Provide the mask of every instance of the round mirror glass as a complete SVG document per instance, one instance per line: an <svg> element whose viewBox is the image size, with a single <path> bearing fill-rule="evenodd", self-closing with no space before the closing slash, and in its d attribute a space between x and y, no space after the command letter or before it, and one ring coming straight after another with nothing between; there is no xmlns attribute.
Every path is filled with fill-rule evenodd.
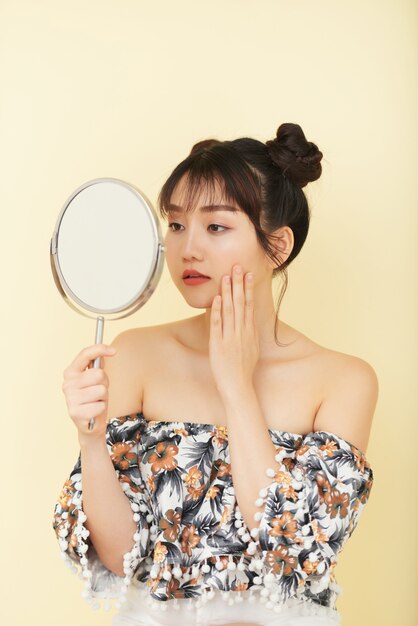
<svg viewBox="0 0 418 626"><path fill-rule="evenodd" d="M145 303L155 289L163 268L164 252L160 225L154 209L144 194L132 185L118 179L102 178L85 183L69 197L59 215L51 241L51 265L56 284L67 303L81 313L90 317L102 316L109 319L115 319L131 314Z"/></svg>

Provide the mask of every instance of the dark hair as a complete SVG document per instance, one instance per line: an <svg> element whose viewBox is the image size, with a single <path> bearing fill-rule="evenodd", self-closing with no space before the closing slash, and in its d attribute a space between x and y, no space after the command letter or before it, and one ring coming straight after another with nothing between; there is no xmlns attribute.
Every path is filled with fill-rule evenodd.
<svg viewBox="0 0 418 626"><path fill-rule="evenodd" d="M299 124L283 123L277 130L276 138L265 143L251 138L241 138L229 141L221 141L214 139L203 140L194 145L188 157L175 168L164 184L159 195L158 204L161 216L166 219L168 213L167 209L173 192L182 177L187 173L185 212L193 208L195 196L205 187L211 195L215 192L215 181L221 184L227 201L235 202L247 215L253 224L259 242L266 253L277 265L273 271L273 278L278 274L283 276L284 282L277 306L274 334L277 343L276 330L277 318L281 302L288 284L287 267L299 253L304 243L309 229L310 211L306 197L302 189L306 184L319 178L322 171L321 160L323 155L315 144L307 141ZM288 226L293 230L294 246L286 261L276 257L271 241L276 237L271 233L283 226Z"/></svg>

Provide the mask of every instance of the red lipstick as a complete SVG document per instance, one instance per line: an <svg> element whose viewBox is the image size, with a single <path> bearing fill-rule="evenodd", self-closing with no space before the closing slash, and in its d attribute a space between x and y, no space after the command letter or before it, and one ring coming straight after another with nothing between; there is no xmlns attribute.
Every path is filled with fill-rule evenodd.
<svg viewBox="0 0 418 626"><path fill-rule="evenodd" d="M199 285L211 279L207 276L192 268L190 269L184 270L182 276L184 283L191 286L194 285Z"/></svg>

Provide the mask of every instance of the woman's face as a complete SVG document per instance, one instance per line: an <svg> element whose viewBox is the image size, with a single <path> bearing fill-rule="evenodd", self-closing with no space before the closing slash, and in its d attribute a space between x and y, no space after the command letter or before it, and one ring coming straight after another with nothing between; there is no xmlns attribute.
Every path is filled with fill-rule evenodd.
<svg viewBox="0 0 418 626"><path fill-rule="evenodd" d="M262 281L268 281L269 289L271 285L272 267L268 262L267 257L258 241L254 227L245 213L235 204L225 199L221 186L217 184L215 188L215 195L211 194L211 206L216 206L218 210L203 210L209 205L208 194L204 188L197 196L195 204L189 212L184 212L185 200L185 180L183 176L172 194L168 215L168 228L165 239L167 265L174 283L190 306L197 308L211 308L214 296L221 293L221 282L224 275L231 274L235 264L240 264L244 274L250 271L254 274L254 291ZM196 270L210 279L195 285L185 283L183 278L183 270Z"/></svg>

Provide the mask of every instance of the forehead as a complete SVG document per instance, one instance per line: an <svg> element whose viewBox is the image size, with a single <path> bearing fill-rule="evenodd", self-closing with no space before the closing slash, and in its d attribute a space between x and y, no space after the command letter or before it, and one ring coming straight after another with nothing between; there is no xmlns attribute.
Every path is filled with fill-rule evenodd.
<svg viewBox="0 0 418 626"><path fill-rule="evenodd" d="M168 213L180 214L186 211L188 212L197 209L203 213L212 213L218 211L227 211L231 216L243 211L236 202L225 193L225 188L222 182L216 179L209 181L191 181L187 176L183 176L175 187L172 193L166 209Z"/></svg>

